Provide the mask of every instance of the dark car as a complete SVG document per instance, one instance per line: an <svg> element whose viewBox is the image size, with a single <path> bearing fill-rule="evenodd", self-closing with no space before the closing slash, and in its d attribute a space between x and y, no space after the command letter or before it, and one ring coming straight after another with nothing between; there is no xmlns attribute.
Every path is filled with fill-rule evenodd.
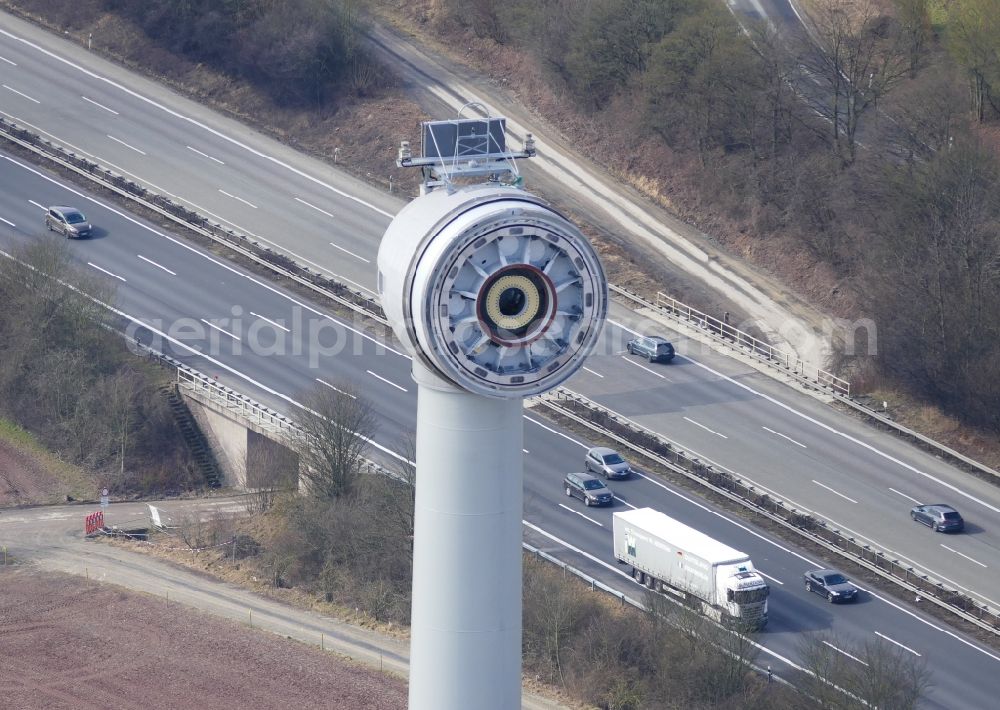
<svg viewBox="0 0 1000 710"><path fill-rule="evenodd" d="M836 570L829 569L810 570L804 574L805 586L806 591L813 592L825 597L830 603L845 602L853 602L857 600L859 591L845 576Z"/></svg>
<svg viewBox="0 0 1000 710"><path fill-rule="evenodd" d="M628 477L631 472L630 465L621 455L612 449L605 447L594 447L589 450L585 459L586 468L588 472L595 473L602 475L607 479L619 479Z"/></svg>
<svg viewBox="0 0 1000 710"><path fill-rule="evenodd" d="M82 212L77 209L65 206L53 206L48 208L45 220L47 228L51 231L59 232L69 238L85 238L91 235L92 227Z"/></svg>
<svg viewBox="0 0 1000 710"><path fill-rule="evenodd" d="M914 507L910 513L912 519L930 527L936 532L961 532L964 528L964 521L961 515L951 506L944 504L930 504Z"/></svg>
<svg viewBox="0 0 1000 710"><path fill-rule="evenodd" d="M628 353L642 356L647 358L651 362L670 362L674 357L675 353L674 348L670 342L664 338L657 336L640 336L629 341L626 346Z"/></svg>
<svg viewBox="0 0 1000 710"><path fill-rule="evenodd" d="M566 495L579 498L588 506L597 505L611 505L613 501L613 495L610 489L599 478L587 473L570 473L565 476L564 484Z"/></svg>

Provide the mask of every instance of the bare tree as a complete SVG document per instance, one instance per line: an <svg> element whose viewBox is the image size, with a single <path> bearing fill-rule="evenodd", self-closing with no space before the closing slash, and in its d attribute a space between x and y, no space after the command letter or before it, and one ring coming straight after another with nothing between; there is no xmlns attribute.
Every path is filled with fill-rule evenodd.
<svg viewBox="0 0 1000 710"><path fill-rule="evenodd" d="M997 11L995 0L962 0L962 2L953 2L949 5L947 41L950 52L959 64L965 68L969 75L973 114L980 123L987 118L987 108L992 107L994 113L1000 112L1000 102L994 93L1000 85L1000 15Z"/></svg>
<svg viewBox="0 0 1000 710"><path fill-rule="evenodd" d="M811 675L806 679L804 689L821 708L891 708L895 710L911 710L916 707L931 686L930 673L924 660L877 637L868 638L860 648L846 640L827 633L806 636L800 645L800 662Z"/></svg>
<svg viewBox="0 0 1000 710"><path fill-rule="evenodd" d="M808 694L819 708L832 710L851 706L849 699L838 685L844 682L846 674L846 663L850 660L836 649L843 647L835 637L826 633L804 635L799 644L799 660L806 672L801 685L804 692Z"/></svg>
<svg viewBox="0 0 1000 710"><path fill-rule="evenodd" d="M594 612L594 601L582 595L579 586L566 583L562 573L528 558L524 566L524 623L524 644L525 654L531 657L548 671L554 680L565 684L565 661L575 635L585 621Z"/></svg>
<svg viewBox="0 0 1000 710"><path fill-rule="evenodd" d="M914 76L922 63L926 52L926 46L931 36L931 0L893 0L897 13L897 17L908 49L910 74Z"/></svg>
<svg viewBox="0 0 1000 710"><path fill-rule="evenodd" d="M801 63L807 72L824 84L828 94L824 112L830 123L835 148L844 165L855 161L858 129L865 114L877 109L877 103L906 78L910 70L908 46L898 25L893 25L883 16L874 0L821 0L813 16L817 46L805 47Z"/></svg>
<svg viewBox="0 0 1000 710"><path fill-rule="evenodd" d="M277 442L270 445L253 447L252 451L248 450L247 460L244 464L244 479L247 483L248 492L244 500L246 511L252 515L266 513L272 508L278 496L284 492L295 491L298 475L298 464L288 456L280 456Z"/></svg>
<svg viewBox="0 0 1000 710"><path fill-rule="evenodd" d="M931 677L925 659L914 655L877 637L867 640L860 656L863 663L856 664L850 676L850 689L857 698L869 708L891 708L895 710L914 710L931 685Z"/></svg>
<svg viewBox="0 0 1000 710"><path fill-rule="evenodd" d="M376 418L369 402L362 397L348 384L339 383L336 390L326 388L308 393L303 399L305 408L298 421L302 432L302 440L298 448L301 462L300 474L310 494L320 499L332 499L351 493L363 469L365 455L369 448L369 441L376 428Z"/></svg>
<svg viewBox="0 0 1000 710"><path fill-rule="evenodd" d="M391 529L398 537L407 540L407 550L412 554L415 517L416 472L415 459L416 444L414 436L410 435L400 446L401 458L397 459L385 477L379 477L372 483L377 486L380 497L380 518L384 526Z"/></svg>

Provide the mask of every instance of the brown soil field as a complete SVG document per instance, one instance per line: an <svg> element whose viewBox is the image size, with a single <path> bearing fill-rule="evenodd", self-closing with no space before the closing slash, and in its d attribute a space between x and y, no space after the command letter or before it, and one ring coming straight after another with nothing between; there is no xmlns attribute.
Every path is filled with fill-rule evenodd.
<svg viewBox="0 0 1000 710"><path fill-rule="evenodd" d="M78 498L97 495L99 486L82 470L60 461L40 447L28 433L15 427L6 421L0 420L0 508L12 506L35 504L52 504L66 501L66 495Z"/></svg>
<svg viewBox="0 0 1000 710"><path fill-rule="evenodd" d="M0 705L9 710L44 708L55 710L106 710L110 708L197 708L201 710L240 708L324 708L404 710L408 692L403 679L359 666L347 660L274 635L215 618L171 602L71 576L9 567L0 569Z"/></svg>

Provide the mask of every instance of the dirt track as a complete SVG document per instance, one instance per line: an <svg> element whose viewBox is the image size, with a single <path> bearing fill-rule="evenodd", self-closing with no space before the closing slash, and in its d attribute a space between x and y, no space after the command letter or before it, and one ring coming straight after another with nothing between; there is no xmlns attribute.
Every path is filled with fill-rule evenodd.
<svg viewBox="0 0 1000 710"><path fill-rule="evenodd" d="M0 696L3 707L13 710L33 708L71 709L146 708L332 708L385 710L406 708L406 682L290 640L216 618L161 599L87 581L77 576L0 566Z"/></svg>

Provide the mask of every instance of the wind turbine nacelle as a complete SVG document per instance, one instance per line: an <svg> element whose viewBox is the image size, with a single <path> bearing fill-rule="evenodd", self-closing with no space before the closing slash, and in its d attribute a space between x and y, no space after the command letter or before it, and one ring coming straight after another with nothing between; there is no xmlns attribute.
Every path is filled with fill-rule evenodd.
<svg viewBox="0 0 1000 710"><path fill-rule="evenodd" d="M383 236L378 255L378 288L387 318L405 348L448 381L474 394L503 398L525 397L551 390L575 372L597 342L607 312L607 282L597 255L580 230L539 199L516 187L476 185L454 189L435 189L415 199L398 213Z"/></svg>

